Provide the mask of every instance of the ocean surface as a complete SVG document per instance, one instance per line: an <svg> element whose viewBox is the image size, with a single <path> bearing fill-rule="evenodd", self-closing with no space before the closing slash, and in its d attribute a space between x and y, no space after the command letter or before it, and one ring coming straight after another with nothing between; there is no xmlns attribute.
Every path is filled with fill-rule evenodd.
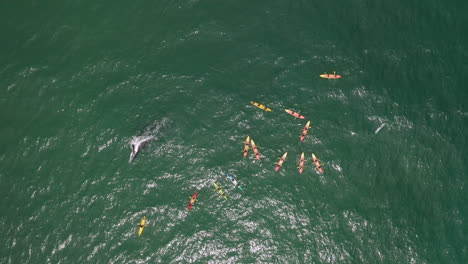
<svg viewBox="0 0 468 264"><path fill-rule="evenodd" d="M468 2L464 0L389 1L373 0L341 0L330 2L260 0L256 1L168 0L159 1L23 0L0 2L0 235L0 263L425 263L468 263L468 33ZM130 163L131 141L141 136L154 137ZM246 159L241 155L247 135L256 142L262 159L256 160L251 148ZM312 152L320 159L325 173L319 174L311 161ZM344 77L337 80L322 79L318 75L335 71ZM222 186L230 199L224 200L214 191L213 182ZM281 170L274 172L275 164L285 151L289 154ZM312 125L303 143L298 140L308 119ZM187 212L189 197L199 190L198 202ZM240 191L226 178L226 172L234 175L242 187ZM143 233L138 237L138 226L144 215L149 220ZM300 112L306 119L297 119L285 113L284 108ZM273 109L268 113L249 104L253 100ZM306 158L303 175L297 169L301 152Z"/></svg>

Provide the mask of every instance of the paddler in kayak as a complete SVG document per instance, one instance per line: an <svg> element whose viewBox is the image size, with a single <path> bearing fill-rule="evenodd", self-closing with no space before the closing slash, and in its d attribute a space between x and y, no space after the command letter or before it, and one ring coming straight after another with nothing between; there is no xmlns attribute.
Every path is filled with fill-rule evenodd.
<svg viewBox="0 0 468 264"><path fill-rule="evenodd" d="M299 163L299 168L298 166L299 170L299 173L302 174L304 165L304 160L305 162L304 155L304 151L301 155Z"/></svg>
<svg viewBox="0 0 468 264"><path fill-rule="evenodd" d="M313 163L314 163L316 167L319 172L319 173L323 173L323 170L321 166L320 160L312 153L312 155Z"/></svg>
<svg viewBox="0 0 468 264"><path fill-rule="evenodd" d="M288 152L285 152L281 158L280 159L276 166L275 171L278 171L281 167L287 156Z"/></svg>
<svg viewBox="0 0 468 264"><path fill-rule="evenodd" d="M325 72L324 74L320 75L320 77L330 79L338 79L342 77L341 75L337 75L335 71L333 72L335 73L331 74Z"/></svg>
<svg viewBox="0 0 468 264"><path fill-rule="evenodd" d="M310 127L310 121L308 121L306 125L303 129L300 139L300 141L303 141L305 137L307 134L308 130Z"/></svg>
<svg viewBox="0 0 468 264"><path fill-rule="evenodd" d="M222 187L217 185L218 184L214 183L215 188L215 192L216 190L221 196L227 200L228 199L225 193L222 189Z"/></svg>
<svg viewBox="0 0 468 264"><path fill-rule="evenodd" d="M257 159L258 160L260 160L260 155L258 151L258 149L254 141L252 139L251 142L252 148Z"/></svg>
<svg viewBox="0 0 468 264"><path fill-rule="evenodd" d="M244 148L243 153L244 159L247 156L249 148L250 138L248 135L247 138L246 137Z"/></svg>
<svg viewBox="0 0 468 264"><path fill-rule="evenodd" d="M236 187L240 189L241 191L242 189L242 188L235 178L231 175L228 173L227 172L227 177L235 186Z"/></svg>
<svg viewBox="0 0 468 264"><path fill-rule="evenodd" d="M139 226L139 230L138 234L140 237L145 227L146 223L146 216L144 216L142 220L141 219L141 223L137 226Z"/></svg>
<svg viewBox="0 0 468 264"><path fill-rule="evenodd" d="M195 202L199 200L197 199L198 195L198 191L197 191L190 197L189 198L191 199L188 205L187 210L190 210L195 203Z"/></svg>
<svg viewBox="0 0 468 264"><path fill-rule="evenodd" d="M286 112L291 115L297 118L304 119L305 119L305 117L297 112L293 111L294 110L285 109Z"/></svg>
<svg viewBox="0 0 468 264"><path fill-rule="evenodd" d="M253 101L251 101L251 105L252 104L257 107L265 111L271 111L271 109L267 107L266 106Z"/></svg>

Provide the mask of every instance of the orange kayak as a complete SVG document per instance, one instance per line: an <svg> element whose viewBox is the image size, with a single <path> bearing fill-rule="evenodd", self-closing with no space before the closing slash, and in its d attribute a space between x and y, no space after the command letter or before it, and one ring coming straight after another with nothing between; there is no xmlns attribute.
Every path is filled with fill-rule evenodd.
<svg viewBox="0 0 468 264"><path fill-rule="evenodd" d="M334 74L329 74L325 73L319 76L322 78L331 79L338 79L342 77L341 75L337 75L334 71Z"/></svg>

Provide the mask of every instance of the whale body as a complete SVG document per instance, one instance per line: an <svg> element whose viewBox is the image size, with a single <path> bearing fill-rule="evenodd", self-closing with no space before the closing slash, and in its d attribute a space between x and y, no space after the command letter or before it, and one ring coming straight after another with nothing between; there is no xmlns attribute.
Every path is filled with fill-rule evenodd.
<svg viewBox="0 0 468 264"><path fill-rule="evenodd" d="M132 150L132 153L131 151L129 162L132 162L136 156L139 152L147 143L148 142L154 138L155 137L149 136L139 136L141 137L137 137L133 138L131 142L130 142Z"/></svg>

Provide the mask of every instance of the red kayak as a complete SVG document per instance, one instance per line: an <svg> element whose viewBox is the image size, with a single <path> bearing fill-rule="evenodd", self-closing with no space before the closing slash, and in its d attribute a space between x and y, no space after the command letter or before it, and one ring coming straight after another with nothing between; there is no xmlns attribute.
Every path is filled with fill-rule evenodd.
<svg viewBox="0 0 468 264"><path fill-rule="evenodd" d="M303 129L300 139L300 141L303 141L305 137L307 134L308 130L310 127L310 121L308 121L306 125Z"/></svg>
<svg viewBox="0 0 468 264"><path fill-rule="evenodd" d="M280 169L286 158L288 153L286 153L288 152L284 153L282 157L280 159L276 166L275 171L278 171Z"/></svg>
<svg viewBox="0 0 468 264"><path fill-rule="evenodd" d="M319 172L319 173L323 173L323 170L321 166L320 160L312 153L312 155L313 163L314 163L316 167Z"/></svg>
<svg viewBox="0 0 468 264"><path fill-rule="evenodd" d="M187 208L187 210L190 210L197 200L198 192L197 190L192 196Z"/></svg>
<svg viewBox="0 0 468 264"><path fill-rule="evenodd" d="M260 155L258 151L257 147L254 141L252 139L250 140L251 144L251 145L257 159L258 160L260 160Z"/></svg>
<svg viewBox="0 0 468 264"><path fill-rule="evenodd" d="M291 110L285 109L286 112L291 115L297 118L304 119L305 119L305 117L296 112Z"/></svg>
<svg viewBox="0 0 468 264"><path fill-rule="evenodd" d="M298 169L299 167L299 173L302 174L304 165L304 151L301 155L299 165Z"/></svg>
<svg viewBox="0 0 468 264"><path fill-rule="evenodd" d="M249 136L248 136L245 141L245 144L243 152L243 157L245 158L247 156L249 148L250 138Z"/></svg>

